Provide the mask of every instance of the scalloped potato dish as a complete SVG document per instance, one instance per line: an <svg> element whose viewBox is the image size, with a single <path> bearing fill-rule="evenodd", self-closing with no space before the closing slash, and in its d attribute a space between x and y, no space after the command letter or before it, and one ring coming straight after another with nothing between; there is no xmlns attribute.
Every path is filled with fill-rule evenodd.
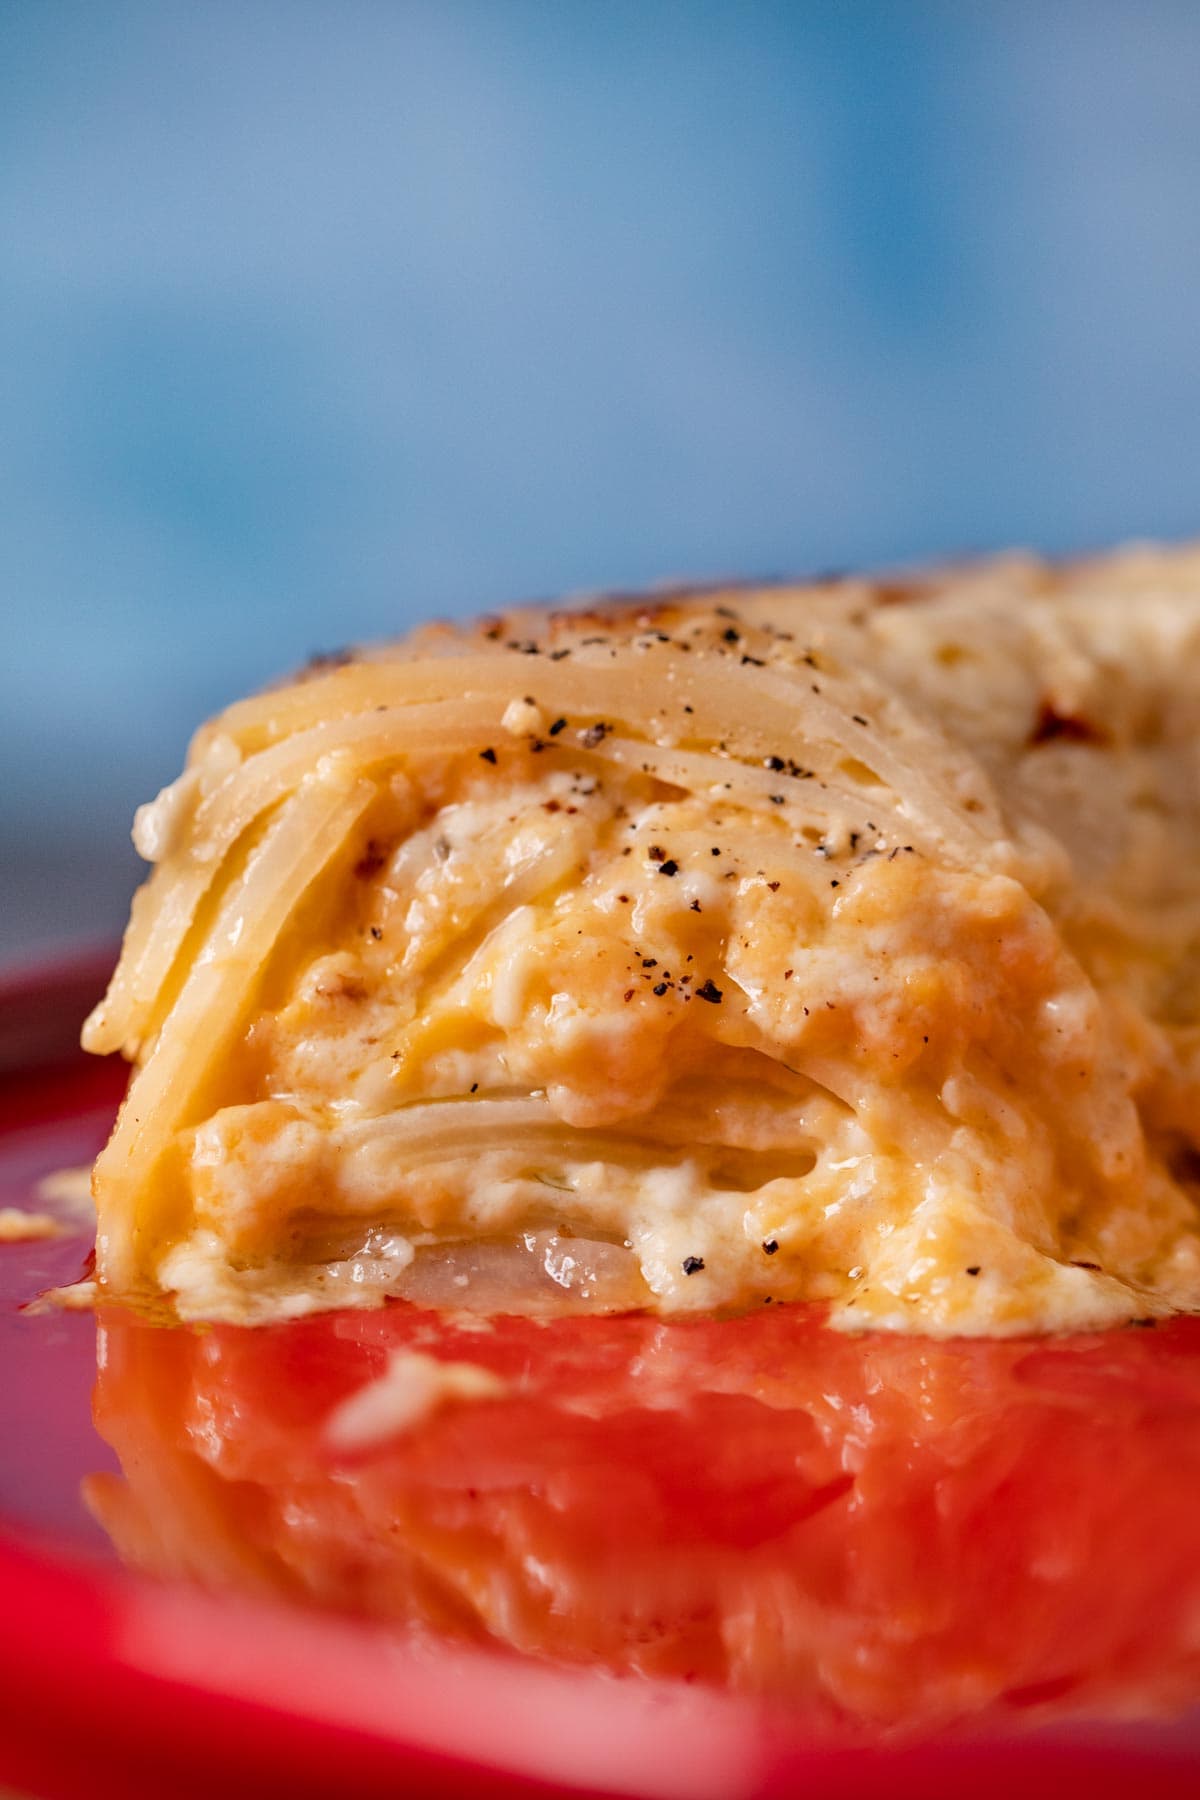
<svg viewBox="0 0 1200 1800"><path fill-rule="evenodd" d="M1079 1330L1200 1308L1200 551L1135 550L1062 569L1018 556L895 584L860 580L663 593L564 611L526 609L320 660L290 682L231 706L197 733L182 777L138 814L134 840L155 869L136 898L120 964L84 1042L134 1063L128 1099L95 1169L98 1287L107 1298L164 1298L181 1317L251 1321L398 1297L487 1311L736 1311L789 1300L826 1301L834 1325L953 1335Z"/></svg>

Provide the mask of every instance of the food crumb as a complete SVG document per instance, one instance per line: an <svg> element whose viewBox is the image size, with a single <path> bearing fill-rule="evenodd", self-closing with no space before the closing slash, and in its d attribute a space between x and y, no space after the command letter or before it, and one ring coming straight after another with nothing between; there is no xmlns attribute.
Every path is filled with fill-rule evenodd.
<svg viewBox="0 0 1200 1800"><path fill-rule="evenodd" d="M62 1235L64 1229L58 1220L45 1213L29 1212L13 1207L0 1207L0 1243L14 1244L48 1239Z"/></svg>
<svg viewBox="0 0 1200 1800"><path fill-rule="evenodd" d="M85 1278L74 1283L47 1289L24 1310L32 1314L56 1309L66 1311L87 1311L93 1309L99 1302L99 1289L95 1279Z"/></svg>
<svg viewBox="0 0 1200 1800"><path fill-rule="evenodd" d="M356 1390L333 1410L324 1426L326 1444L337 1451L365 1450L404 1434L449 1404L502 1398L511 1391L509 1383L483 1366L463 1361L444 1361L418 1352L400 1351L391 1353L385 1373Z"/></svg>
<svg viewBox="0 0 1200 1800"><path fill-rule="evenodd" d="M39 1200L47 1201L72 1217L90 1225L95 1223L95 1211L91 1188L92 1173L90 1165L54 1170L38 1181L35 1191Z"/></svg>
<svg viewBox="0 0 1200 1800"><path fill-rule="evenodd" d="M526 696L519 699L515 698L508 704L502 716L501 723L505 731L513 736L535 736L545 730L546 723L544 715L533 696Z"/></svg>

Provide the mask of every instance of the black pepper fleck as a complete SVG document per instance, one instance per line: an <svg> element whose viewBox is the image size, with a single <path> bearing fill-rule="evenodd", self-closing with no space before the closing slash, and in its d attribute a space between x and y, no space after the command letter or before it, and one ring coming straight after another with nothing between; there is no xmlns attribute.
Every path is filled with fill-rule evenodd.
<svg viewBox="0 0 1200 1800"><path fill-rule="evenodd" d="M705 1265L703 1258L693 1255L689 1255L683 1259L682 1267L685 1274L689 1276L704 1269Z"/></svg>
<svg viewBox="0 0 1200 1800"><path fill-rule="evenodd" d="M713 1004L719 1004L723 998L723 992L715 984L711 978L707 978L704 983L695 990L697 996Z"/></svg>

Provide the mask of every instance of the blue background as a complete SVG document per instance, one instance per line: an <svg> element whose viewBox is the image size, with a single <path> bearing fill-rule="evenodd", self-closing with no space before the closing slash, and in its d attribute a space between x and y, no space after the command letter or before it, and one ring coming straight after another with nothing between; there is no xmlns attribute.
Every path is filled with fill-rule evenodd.
<svg viewBox="0 0 1200 1800"><path fill-rule="evenodd" d="M176 772L191 725L222 702L321 647L398 630L419 615L677 575L801 570L1019 543L1059 549L1200 530L1200 6L1162 3L658 4L108 3L0 2L0 953L116 926L135 868L124 846L132 806Z"/></svg>

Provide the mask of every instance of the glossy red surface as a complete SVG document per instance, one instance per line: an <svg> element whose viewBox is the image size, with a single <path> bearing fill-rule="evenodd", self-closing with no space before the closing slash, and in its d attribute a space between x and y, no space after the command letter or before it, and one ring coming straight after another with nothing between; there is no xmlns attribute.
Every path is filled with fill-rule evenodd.
<svg viewBox="0 0 1200 1800"><path fill-rule="evenodd" d="M1194 1794L1200 1781L1200 1732L1183 1708L1200 1690L1200 1566L1191 1525L1200 1473L1200 1324L1053 1344L929 1345L894 1339L842 1340L797 1313L666 1327L641 1319L501 1323L484 1333L400 1307L258 1331L165 1331L108 1313L93 1429L97 1326L91 1315L17 1310L36 1290L78 1274L87 1245L82 1237L0 1249L0 1783L45 1795L197 1794L593 1793L730 1797L815 1791L900 1796L1120 1793ZM0 1205L26 1203L39 1174L86 1160L103 1136L121 1087L120 1071L75 1059L21 1071L11 1055L0 1097ZM492 1367L509 1385L496 1401L444 1410L408 1436L349 1454L331 1448L324 1422L339 1403L411 1349ZM88 977L26 983L4 1012L10 1053L22 1007L41 1007L40 1048L74 1027ZM108 1533L158 1578L116 1566ZM1166 1722L1117 1723L1132 1710Z"/></svg>
<svg viewBox="0 0 1200 1800"><path fill-rule="evenodd" d="M80 1481L93 1469L114 1464L91 1428L90 1396L95 1366L95 1325L89 1313L21 1311L41 1290L77 1279L90 1249L90 1236L82 1226L76 1235L29 1243L0 1245L0 1368L5 1372L0 1397L3 1455L0 1459L0 1521L54 1538L100 1546L107 1543L80 1500ZM110 1065L78 1061L57 1064L41 1073L0 1076L0 1206L38 1206L33 1191L38 1178L52 1171L85 1164L103 1141L124 1083L122 1073Z"/></svg>
<svg viewBox="0 0 1200 1800"><path fill-rule="evenodd" d="M125 1473L88 1482L89 1500L131 1565L391 1622L411 1645L466 1643L631 1676L699 1684L771 1700L812 1737L845 1745L981 1729L1009 1731L1111 1713L1178 1711L1200 1693L1200 1572L1193 1553L1195 1496L1200 1489L1200 1321L1057 1343L932 1343L892 1336L847 1340L812 1314L778 1307L739 1319L663 1322L641 1317L479 1321L396 1307L327 1314L267 1329L162 1330L113 1309L101 1321L95 1414ZM428 1414L412 1429L341 1447L331 1425L397 1368L402 1394L414 1355L488 1371L499 1391Z"/></svg>

